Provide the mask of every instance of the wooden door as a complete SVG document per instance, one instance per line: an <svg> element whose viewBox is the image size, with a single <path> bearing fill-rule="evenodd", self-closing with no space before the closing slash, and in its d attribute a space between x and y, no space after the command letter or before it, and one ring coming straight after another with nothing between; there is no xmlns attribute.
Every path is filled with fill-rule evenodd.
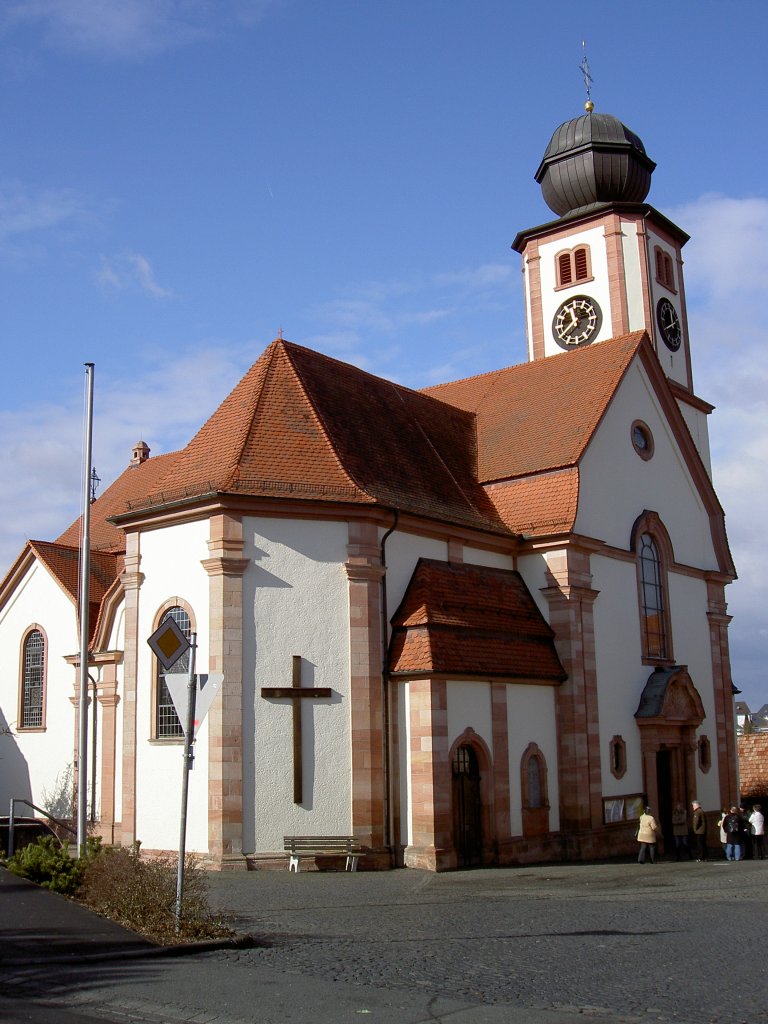
<svg viewBox="0 0 768 1024"><path fill-rule="evenodd" d="M454 843L457 854L457 867L479 866L482 861L482 813L480 793L480 776L478 760L475 752L470 745L462 745L456 751L452 766L453 824Z"/></svg>

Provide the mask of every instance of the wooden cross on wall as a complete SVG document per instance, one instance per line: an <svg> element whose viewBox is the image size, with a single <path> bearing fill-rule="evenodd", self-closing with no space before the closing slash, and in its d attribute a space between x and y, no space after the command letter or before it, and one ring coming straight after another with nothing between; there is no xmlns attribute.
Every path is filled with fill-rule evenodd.
<svg viewBox="0 0 768 1024"><path fill-rule="evenodd" d="M261 687L261 697L269 699L288 699L292 700L293 730L293 759L294 775L293 798L294 803L299 804L303 802L302 726L302 699L330 698L333 690L329 687L301 687L301 656L293 655L292 660L292 687Z"/></svg>

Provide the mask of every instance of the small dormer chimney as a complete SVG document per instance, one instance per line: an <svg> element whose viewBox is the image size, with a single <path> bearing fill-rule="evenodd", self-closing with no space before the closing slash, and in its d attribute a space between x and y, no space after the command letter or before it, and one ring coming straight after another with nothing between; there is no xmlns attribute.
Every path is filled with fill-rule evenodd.
<svg viewBox="0 0 768 1024"><path fill-rule="evenodd" d="M133 446L131 458L129 465L132 466L138 466L147 461L150 455L150 448L142 439Z"/></svg>

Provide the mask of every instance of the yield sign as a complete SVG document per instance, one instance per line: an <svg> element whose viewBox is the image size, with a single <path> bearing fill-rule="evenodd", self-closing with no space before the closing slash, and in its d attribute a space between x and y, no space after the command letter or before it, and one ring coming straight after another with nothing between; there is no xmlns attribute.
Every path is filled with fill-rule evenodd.
<svg viewBox="0 0 768 1024"><path fill-rule="evenodd" d="M195 675L196 689L195 716L192 740L196 738L197 733L224 679L224 673L211 673ZM186 735L188 707L189 677L188 673L165 673L164 678L183 729Z"/></svg>
<svg viewBox="0 0 768 1024"><path fill-rule="evenodd" d="M166 618L148 639L148 643L163 667L167 672L190 647L190 643L179 626L173 618Z"/></svg>

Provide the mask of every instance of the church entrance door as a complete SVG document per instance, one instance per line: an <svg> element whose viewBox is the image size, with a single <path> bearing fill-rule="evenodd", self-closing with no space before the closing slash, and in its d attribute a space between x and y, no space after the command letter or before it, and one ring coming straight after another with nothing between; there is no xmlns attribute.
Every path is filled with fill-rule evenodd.
<svg viewBox="0 0 768 1024"><path fill-rule="evenodd" d="M664 841L664 851L671 851L674 847L672 824L672 815L673 805L672 794L673 788L671 762L671 752L668 748L657 752L656 757L656 766L658 801L659 805L656 809L659 825L661 829Z"/></svg>
<svg viewBox="0 0 768 1024"><path fill-rule="evenodd" d="M480 773L477 755L470 745L462 745L456 750L452 765L453 829L454 844L457 855L457 868L479 866L482 861L482 809L480 793Z"/></svg>

